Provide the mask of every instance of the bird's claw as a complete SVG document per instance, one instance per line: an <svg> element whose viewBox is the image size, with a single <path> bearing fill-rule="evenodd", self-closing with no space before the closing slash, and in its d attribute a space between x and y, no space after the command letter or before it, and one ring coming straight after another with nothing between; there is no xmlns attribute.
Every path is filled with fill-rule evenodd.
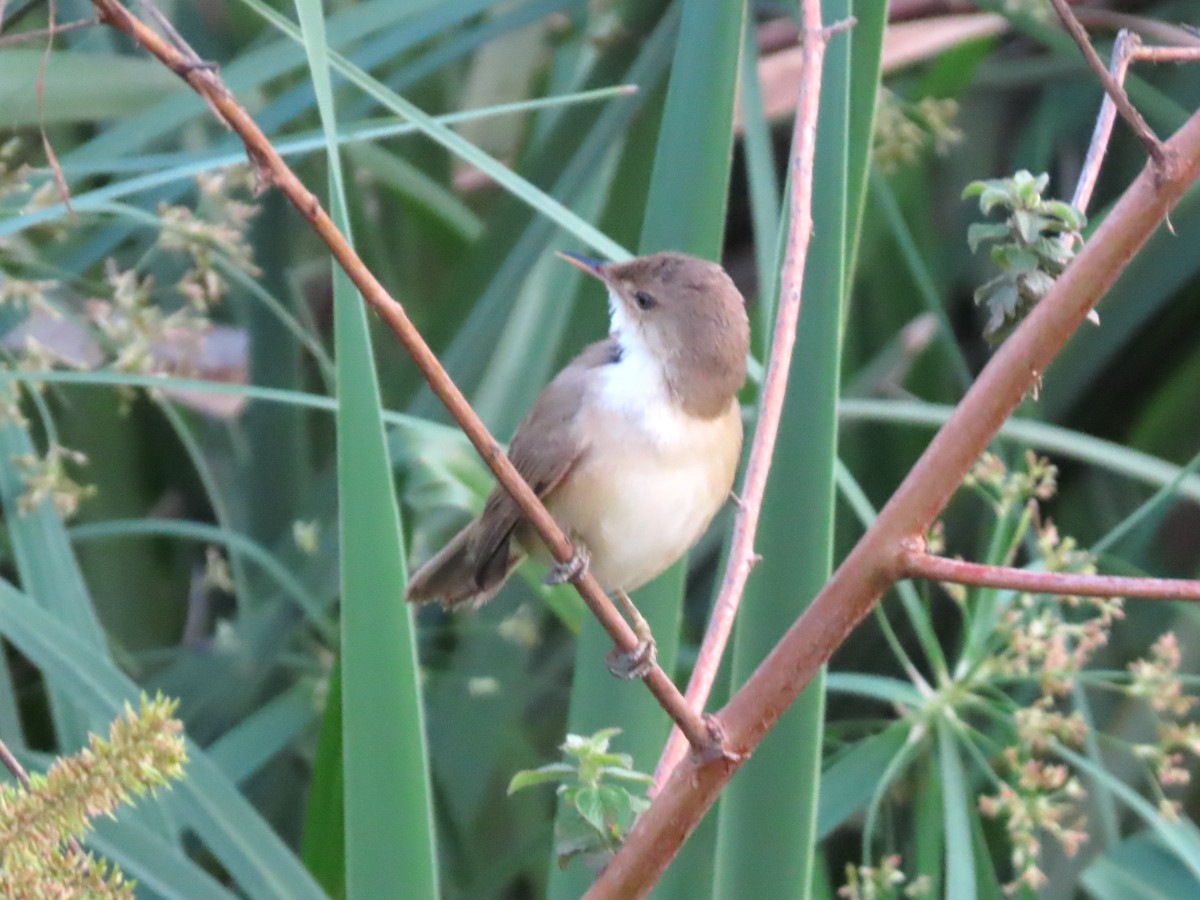
<svg viewBox="0 0 1200 900"><path fill-rule="evenodd" d="M556 562L551 565L543 583L548 586L553 586L574 581L587 571L590 559L587 550L581 546L577 546L573 557L565 563Z"/></svg>
<svg viewBox="0 0 1200 900"><path fill-rule="evenodd" d="M652 638L642 638L633 650L628 652L615 648L605 655L606 666L612 675L622 680L641 679L657 666L657 646Z"/></svg>

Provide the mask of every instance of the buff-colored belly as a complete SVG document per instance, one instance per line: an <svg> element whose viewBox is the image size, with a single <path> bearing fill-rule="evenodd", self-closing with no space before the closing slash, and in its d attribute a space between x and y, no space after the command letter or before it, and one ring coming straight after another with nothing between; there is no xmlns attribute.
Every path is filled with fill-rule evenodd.
<svg viewBox="0 0 1200 900"><path fill-rule="evenodd" d="M741 426L736 405L732 403L728 414L711 420L690 420L665 432L649 433L617 414L599 414L590 431L589 450L560 486L546 498L546 506L565 531L590 553L590 570L604 589L632 591L653 579L680 558L699 539L731 491L741 444ZM521 534L523 545L541 544ZM544 548L533 546L534 553L544 557Z"/></svg>

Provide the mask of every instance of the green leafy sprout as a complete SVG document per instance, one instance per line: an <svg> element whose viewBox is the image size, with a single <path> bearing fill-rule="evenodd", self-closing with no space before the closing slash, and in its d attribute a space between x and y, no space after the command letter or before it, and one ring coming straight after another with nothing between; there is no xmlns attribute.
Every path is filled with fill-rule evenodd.
<svg viewBox="0 0 1200 900"><path fill-rule="evenodd" d="M1073 257L1082 242L1081 231L1086 224L1085 215L1066 202L1042 197L1050 179L1046 173L1036 176L1023 169L1010 178L973 181L963 190L962 199L978 197L981 212L987 216L1000 207L1006 214L1004 222L976 222L968 228L968 243L973 253L989 244L991 257L1002 271L975 291L974 301L989 311L983 337L993 344L1000 343L1048 291Z"/></svg>
<svg viewBox="0 0 1200 900"><path fill-rule="evenodd" d="M564 755L563 761L516 773L508 786L509 795L527 787L549 783L558 783L557 793L562 798L564 811L556 827L555 848L559 864L564 867L574 858L578 858L591 868L598 869L617 851L637 815L650 805L646 797L631 792L625 783L647 785L652 782L652 777L634 769L631 755L609 751L609 743L622 729L607 727L588 737L570 734L560 747Z"/></svg>

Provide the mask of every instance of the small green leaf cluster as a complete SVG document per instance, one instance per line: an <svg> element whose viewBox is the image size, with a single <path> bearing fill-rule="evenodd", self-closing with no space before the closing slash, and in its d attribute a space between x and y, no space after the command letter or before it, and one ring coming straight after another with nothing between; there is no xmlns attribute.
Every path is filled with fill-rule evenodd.
<svg viewBox="0 0 1200 900"><path fill-rule="evenodd" d="M174 717L177 701L143 696L137 712L127 704L124 715L111 724L108 741L91 734L88 747L73 755L57 759L45 774L30 774L28 787L0 783L0 897L134 897L133 886L118 869L68 843L85 836L97 816L112 816L119 807L182 777L187 756L180 722Z"/></svg>
<svg viewBox="0 0 1200 900"><path fill-rule="evenodd" d="M557 792L563 801L563 813L556 828L555 847L560 867L577 857L590 867L598 869L616 852L638 813L648 806L647 798L631 792L625 784L612 781L646 785L652 782L651 776L633 769L633 760L629 755L609 751L610 740L621 731L617 728L607 728L587 737L569 734L561 747L565 760L532 770L524 770L513 776L508 788L508 793L539 784L558 783Z"/></svg>
<svg viewBox="0 0 1200 900"><path fill-rule="evenodd" d="M984 306L989 312L983 335L994 344L1000 342L1046 294L1074 255L1086 222L1085 216L1068 203L1042 197L1050 177L1044 173L1035 177L1024 169L1009 178L973 181L963 190L962 198L978 197L981 212L988 216L999 207L1006 214L1003 222L973 223L968 230L968 243L972 252L977 252L982 245L990 245L991 258L1003 271L977 289L974 295L976 304Z"/></svg>

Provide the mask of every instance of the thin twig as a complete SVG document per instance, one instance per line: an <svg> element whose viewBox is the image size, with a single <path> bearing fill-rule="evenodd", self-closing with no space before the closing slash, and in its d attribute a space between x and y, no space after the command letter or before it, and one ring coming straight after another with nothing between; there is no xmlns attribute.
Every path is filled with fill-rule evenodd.
<svg viewBox="0 0 1200 900"><path fill-rule="evenodd" d="M1013 590L1024 592L1068 596L1127 597L1151 599L1200 601L1200 581L1141 577L1125 577L1030 570L973 563L912 550L901 554L898 561L900 577Z"/></svg>
<svg viewBox="0 0 1200 900"><path fill-rule="evenodd" d="M1141 46L1134 51L1135 60L1156 63L1173 63L1200 62L1200 47L1153 47Z"/></svg>
<svg viewBox="0 0 1200 900"><path fill-rule="evenodd" d="M39 127L44 152L61 200L73 225L78 225L78 218L71 203L69 187L45 128L45 78L57 29L57 0L48 0L48 23L46 44L41 59L35 89Z"/></svg>
<svg viewBox="0 0 1200 900"><path fill-rule="evenodd" d="M1162 142L1153 132L1140 113L1131 103L1123 87L1112 77L1092 45L1085 29L1072 12L1066 0L1050 0L1064 26L1079 47L1090 67L1100 80L1106 92L1112 99L1121 115L1129 124L1157 166L1162 169L1167 165L1167 159Z"/></svg>
<svg viewBox="0 0 1200 900"><path fill-rule="evenodd" d="M1163 147L1167 155L1178 163L1164 171L1152 163L1146 166L1042 300L995 354L895 493L822 590L723 710L713 716L730 754L714 764L687 757L674 770L649 807L638 818L624 845L601 873L588 897L634 898L646 895L735 773L855 627L862 621L897 577L897 557L913 536L923 534L945 507L971 466L1082 322L1200 174L1200 115L1197 111Z"/></svg>
<svg viewBox="0 0 1200 900"><path fill-rule="evenodd" d="M31 784L28 774L4 741L0 738L0 761L21 785L26 790L30 790Z"/></svg>
<svg viewBox="0 0 1200 900"><path fill-rule="evenodd" d="M811 18L806 18L799 83L800 88L793 134L790 220L786 256L781 276L780 294L767 371L762 385L757 424L737 506L738 510L724 576L685 696L692 710L704 709L714 683L750 573L758 560L754 543L783 409L801 305L801 294L808 249L812 233L812 185L823 58L829 38L852 23L840 23L823 30L817 9L813 9ZM673 728L655 770L653 793L666 779L685 753L684 735Z"/></svg>
<svg viewBox="0 0 1200 900"><path fill-rule="evenodd" d="M51 27L32 30L4 36L0 36L0 48L49 38L84 28L93 27L99 24L99 20L94 18L76 20Z"/></svg>
<svg viewBox="0 0 1200 900"><path fill-rule="evenodd" d="M1081 212L1086 212L1103 163L1115 121L1117 110L1111 94L1106 91L1072 201L1072 205ZM1134 52L1140 44L1139 36L1123 28L1118 34L1113 50L1109 73L1115 84L1122 85Z"/></svg>
<svg viewBox="0 0 1200 900"><path fill-rule="evenodd" d="M463 430L504 489L508 491L558 562L570 562L575 549L527 483L523 480L411 322L402 306L390 295L359 258L319 202L289 168L247 112L232 95L211 67L195 65L196 54L178 49L138 19L115 0L92 0L102 21L130 36L188 83L241 139L263 185L278 186L326 245L372 309L385 321L411 356L433 390ZM643 678L653 695L684 732L689 742L705 759L723 756L719 738L700 714L692 710L668 676L656 665ZM580 595L622 652L633 652L639 643L635 635L592 576L585 572L575 583Z"/></svg>

